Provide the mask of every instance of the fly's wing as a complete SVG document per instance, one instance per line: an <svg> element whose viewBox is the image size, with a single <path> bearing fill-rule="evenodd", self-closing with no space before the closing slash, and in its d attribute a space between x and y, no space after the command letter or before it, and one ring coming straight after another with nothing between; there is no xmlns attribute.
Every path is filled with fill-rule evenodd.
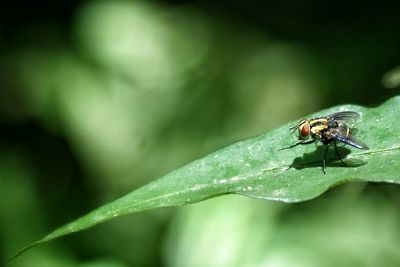
<svg viewBox="0 0 400 267"><path fill-rule="evenodd" d="M354 138L352 135L350 128L343 126L339 126L339 127L331 129L330 132L334 139L341 142L360 149L368 150L369 148L367 145L360 141Z"/></svg>
<svg viewBox="0 0 400 267"><path fill-rule="evenodd" d="M343 123L349 127L352 128L361 116L359 113L351 111L342 111L344 112L339 112L328 115L329 118L339 122Z"/></svg>

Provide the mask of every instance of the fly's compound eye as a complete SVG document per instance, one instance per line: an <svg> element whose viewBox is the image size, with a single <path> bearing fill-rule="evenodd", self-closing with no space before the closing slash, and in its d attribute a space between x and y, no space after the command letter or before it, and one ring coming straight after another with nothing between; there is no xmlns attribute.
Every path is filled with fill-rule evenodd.
<svg viewBox="0 0 400 267"><path fill-rule="evenodd" d="M306 121L302 123L299 126L299 137L300 139L304 139L307 138L310 133L310 124Z"/></svg>

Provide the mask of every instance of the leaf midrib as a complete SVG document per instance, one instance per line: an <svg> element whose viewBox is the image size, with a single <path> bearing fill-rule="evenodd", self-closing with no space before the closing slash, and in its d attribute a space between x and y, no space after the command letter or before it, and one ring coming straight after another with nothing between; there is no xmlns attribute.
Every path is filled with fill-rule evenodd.
<svg viewBox="0 0 400 267"><path fill-rule="evenodd" d="M172 196L187 193L191 191L194 192L198 192L206 188L213 186L219 186L225 184L232 184L237 183L243 180L254 179L266 174L271 174L285 171L291 168L293 166L287 164L277 167L261 169L259 172L248 173L244 175L238 175L226 177L215 179L210 183L206 183L196 184L191 187L185 188L185 189L157 196L153 198L145 200L147 203L155 201L162 199L166 199ZM350 154L347 158L350 159L356 159L364 157L366 155L374 156L375 155L384 154L396 150L400 150L400 146L395 146L395 147L376 149L366 151L358 152ZM139 202L138 206L145 202Z"/></svg>

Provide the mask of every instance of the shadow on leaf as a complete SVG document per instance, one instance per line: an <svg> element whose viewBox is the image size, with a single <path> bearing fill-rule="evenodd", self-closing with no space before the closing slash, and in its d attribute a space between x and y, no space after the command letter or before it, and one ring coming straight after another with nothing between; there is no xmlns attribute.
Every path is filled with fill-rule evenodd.
<svg viewBox="0 0 400 267"><path fill-rule="evenodd" d="M345 164L345 166L339 159L336 154L333 146L329 148L327 157L326 166L329 167L342 167L346 168L353 167L358 167L366 164L367 162L365 160L357 159L345 159L351 152L351 150L345 147L337 147L338 154ZM318 146L316 150L310 153L304 153L302 157L298 157L294 159L290 167L298 170L306 168L317 167L322 167L322 163L325 147L323 146Z"/></svg>

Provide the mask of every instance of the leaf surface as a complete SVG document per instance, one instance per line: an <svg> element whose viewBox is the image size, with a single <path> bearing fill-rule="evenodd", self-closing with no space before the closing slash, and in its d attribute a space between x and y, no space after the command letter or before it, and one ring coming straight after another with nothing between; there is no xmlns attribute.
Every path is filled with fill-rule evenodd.
<svg viewBox="0 0 400 267"><path fill-rule="evenodd" d="M332 148L329 153L326 174L322 173L321 164L323 152L322 146L309 145L299 146L287 150L277 151L296 142L296 137L290 133L289 128L298 122L295 121L262 135L243 140L208 155L166 175L159 179L93 211L82 217L57 229L42 239L28 246L19 252L14 258L32 246L54 239L58 237L82 230L119 216L161 207L182 205L197 202L223 194L239 194L257 198L288 202L296 202L308 200L318 196L333 186L346 182L355 181L400 183L400 116L400 95L375 108L368 108L352 105L337 106L311 115L310 117L325 115L340 111L349 110L359 112L362 116L356 125L355 136L369 146L370 150L360 150L347 146L339 146L338 149L347 166L343 166L337 158Z"/></svg>

